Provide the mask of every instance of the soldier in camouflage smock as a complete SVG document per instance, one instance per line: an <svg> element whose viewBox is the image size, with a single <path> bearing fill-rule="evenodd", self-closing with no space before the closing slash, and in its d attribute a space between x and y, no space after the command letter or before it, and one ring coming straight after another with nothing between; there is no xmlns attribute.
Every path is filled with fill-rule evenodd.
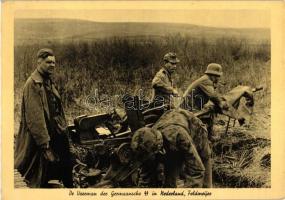
<svg viewBox="0 0 285 200"><path fill-rule="evenodd" d="M203 123L190 112L182 109L174 109L166 112L153 127L152 130L158 130L158 133L161 133L163 140L163 146L166 152L163 159L165 178L164 183L164 187L176 187L176 181L179 175L181 169L184 163L184 176L185 182L184 187L196 188L207 187L207 174L211 173L203 164L208 162L211 153L207 137L207 131ZM139 183L139 187L154 187L155 185L153 175L157 169L158 166L155 167L155 162L148 162L149 164L142 168ZM143 135L151 129L146 129L142 135Z"/></svg>

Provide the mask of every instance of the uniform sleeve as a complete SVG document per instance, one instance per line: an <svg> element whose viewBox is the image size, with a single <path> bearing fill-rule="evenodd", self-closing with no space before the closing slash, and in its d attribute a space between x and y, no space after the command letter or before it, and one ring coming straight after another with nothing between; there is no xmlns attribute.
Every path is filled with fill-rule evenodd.
<svg viewBox="0 0 285 200"><path fill-rule="evenodd" d="M190 91L192 87L191 86L190 84L184 93L183 96L184 99L189 96Z"/></svg>
<svg viewBox="0 0 285 200"><path fill-rule="evenodd" d="M163 74L159 73L157 73L152 82L152 86L154 89L158 89L165 93L169 94L173 94L174 89L171 85L167 84L166 79L165 81L166 77Z"/></svg>
<svg viewBox="0 0 285 200"><path fill-rule="evenodd" d="M47 128L44 113L44 109L42 103L41 97L39 92L40 90L39 86L31 82L29 83L28 83L24 89L24 94L25 116L28 129L30 133L34 139L37 145L41 145L46 143L51 140L50 139Z"/></svg>
<svg viewBox="0 0 285 200"><path fill-rule="evenodd" d="M204 92L215 105L219 105L222 100L220 96L215 92L214 87L206 83L201 83L200 85L199 83L199 88Z"/></svg>
<svg viewBox="0 0 285 200"><path fill-rule="evenodd" d="M211 152L208 139L208 132L206 127L199 118L192 116L194 117L188 118L189 128L190 126L190 131L192 134L193 141L195 144L196 148L199 153L200 157L203 158L207 159L210 158L211 154Z"/></svg>
<svg viewBox="0 0 285 200"><path fill-rule="evenodd" d="M205 168L201 159L190 136L186 133L186 134L179 133L177 137L177 144L182 152L184 156L185 162L184 174L185 176L185 187L197 188L201 188L203 184L204 175L205 171Z"/></svg>

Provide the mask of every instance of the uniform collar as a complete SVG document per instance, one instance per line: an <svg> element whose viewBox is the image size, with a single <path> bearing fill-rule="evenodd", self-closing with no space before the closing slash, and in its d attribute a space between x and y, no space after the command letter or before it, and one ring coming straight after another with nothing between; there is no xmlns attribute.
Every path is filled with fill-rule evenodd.
<svg viewBox="0 0 285 200"><path fill-rule="evenodd" d="M211 82L214 82L210 79L209 75L205 74L203 76L205 80L207 80Z"/></svg>
<svg viewBox="0 0 285 200"><path fill-rule="evenodd" d="M171 75L165 67L162 67L164 73L166 73L166 74L170 79L171 77Z"/></svg>

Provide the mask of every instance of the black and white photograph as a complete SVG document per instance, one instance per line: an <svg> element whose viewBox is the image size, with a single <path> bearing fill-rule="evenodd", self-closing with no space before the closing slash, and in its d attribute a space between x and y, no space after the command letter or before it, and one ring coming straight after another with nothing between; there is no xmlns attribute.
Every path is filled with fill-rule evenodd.
<svg viewBox="0 0 285 200"><path fill-rule="evenodd" d="M271 23L271 14L269 9L192 9L176 9L171 7L160 9L137 9L88 9L84 10L52 9L19 9L14 12L14 83L14 142L14 188L203 188L271 188Z"/></svg>

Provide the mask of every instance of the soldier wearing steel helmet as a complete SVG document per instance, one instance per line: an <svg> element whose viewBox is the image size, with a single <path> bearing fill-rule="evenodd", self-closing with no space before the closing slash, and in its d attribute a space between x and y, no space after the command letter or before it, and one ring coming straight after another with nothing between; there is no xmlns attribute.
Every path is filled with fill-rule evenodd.
<svg viewBox="0 0 285 200"><path fill-rule="evenodd" d="M204 180L205 168L203 162L208 159L210 154L206 127L194 114L186 110L184 110L179 108L171 110L165 112L152 128L143 128L138 130L134 135L132 142L132 147L134 151L139 152L145 156L148 154L156 152L161 152L165 151L162 161L165 171L164 169L165 178L163 186L166 187L177 187L176 183L180 170L184 164L184 187L197 188L205 187ZM152 161L146 162L141 171L139 183L139 187L156 187L157 179L155 175L159 166L157 161L153 159Z"/></svg>
<svg viewBox="0 0 285 200"><path fill-rule="evenodd" d="M223 99L215 90L220 78L223 74L221 65L216 63L210 63L207 67L204 75L195 81L191 84L189 86L183 95L183 100L180 106L185 109L195 112L203 109L208 102L211 101L220 109L227 109L228 107L227 103ZM210 114L204 115L200 118L205 125L206 123L208 133L208 137L210 141L214 141L218 139L213 130L214 113L208 113ZM205 180L207 187L212 187L212 161L213 160L209 159L204 163L206 168L206 173Z"/></svg>
<svg viewBox="0 0 285 200"><path fill-rule="evenodd" d="M215 89L218 82L223 73L222 70L222 66L218 64L214 63L212 63L208 65L204 75L203 76L196 80L191 84L189 86L183 95L183 103L182 105L188 110L194 111L202 109L206 103L210 100L217 105L220 105L222 101L223 102L220 96L216 93Z"/></svg>
<svg viewBox="0 0 285 200"><path fill-rule="evenodd" d="M165 54L163 59L164 61L164 65L156 74L152 81L152 86L154 90L153 99L153 101L171 105L171 96L177 96L178 94L177 90L173 87L173 81L171 76L176 70L176 64L180 62L175 53L171 52Z"/></svg>
<svg viewBox="0 0 285 200"><path fill-rule="evenodd" d="M223 74L222 70L222 66L220 64L212 63L208 65L204 75L203 76L196 80L191 84L189 86L183 95L183 101L181 105L183 108L194 112L203 109L206 103L207 104L209 100L211 101L220 108L225 109L227 109L227 105L226 103L222 98L215 90L220 78ZM213 134L212 127L213 129L213 116L207 115L200 119L202 119L202 121L208 125L208 130L210 139L212 139Z"/></svg>

